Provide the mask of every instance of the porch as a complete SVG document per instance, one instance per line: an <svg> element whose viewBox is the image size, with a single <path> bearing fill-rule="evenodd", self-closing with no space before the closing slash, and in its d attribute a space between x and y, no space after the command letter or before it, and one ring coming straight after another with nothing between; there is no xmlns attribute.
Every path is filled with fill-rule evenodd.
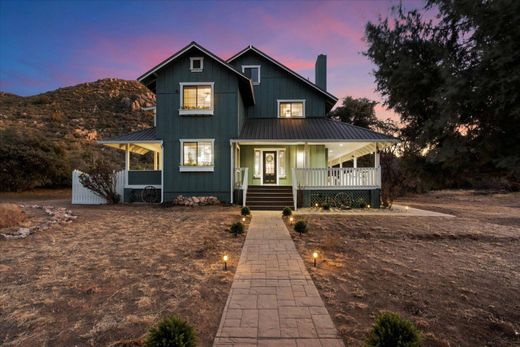
<svg viewBox="0 0 520 347"><path fill-rule="evenodd" d="M163 150L162 141L157 138L155 132L155 128L150 128L144 130L117 137L104 141L97 141L101 144L124 151L125 156L123 174L123 191L123 202L129 202L158 202L162 202L163 172ZM146 196L144 196L145 187L148 191Z"/></svg>

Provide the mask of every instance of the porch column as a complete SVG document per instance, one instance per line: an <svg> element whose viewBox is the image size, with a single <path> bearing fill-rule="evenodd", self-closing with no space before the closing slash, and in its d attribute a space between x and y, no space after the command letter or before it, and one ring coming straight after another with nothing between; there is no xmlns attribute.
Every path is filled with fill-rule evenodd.
<svg viewBox="0 0 520 347"><path fill-rule="evenodd" d="M355 155L353 158L353 168L357 168L357 158Z"/></svg>
<svg viewBox="0 0 520 347"><path fill-rule="evenodd" d="M153 152L153 164L154 170L158 170L158 157L159 153L157 152Z"/></svg>
<svg viewBox="0 0 520 347"><path fill-rule="evenodd" d="M381 174L380 157L380 153L377 146L376 147L374 162L374 165L376 169L376 184L380 189L381 187Z"/></svg>
<svg viewBox="0 0 520 347"><path fill-rule="evenodd" d="M130 169L130 145L128 144L126 145L125 156L125 171L129 171Z"/></svg>
<svg viewBox="0 0 520 347"><path fill-rule="evenodd" d="M309 143L305 142L304 147L304 168L309 168L309 149L308 144Z"/></svg>
<svg viewBox="0 0 520 347"><path fill-rule="evenodd" d="M234 143L232 142L230 142L230 202L232 205L234 201L233 197L234 189L234 177L235 173L234 166Z"/></svg>

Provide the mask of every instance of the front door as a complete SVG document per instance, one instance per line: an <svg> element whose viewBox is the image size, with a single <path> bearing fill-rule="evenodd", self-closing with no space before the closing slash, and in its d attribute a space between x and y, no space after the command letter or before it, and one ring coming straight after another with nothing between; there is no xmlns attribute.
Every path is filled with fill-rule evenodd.
<svg viewBox="0 0 520 347"><path fill-rule="evenodd" d="M276 156L276 151L263 151L263 184L277 184Z"/></svg>

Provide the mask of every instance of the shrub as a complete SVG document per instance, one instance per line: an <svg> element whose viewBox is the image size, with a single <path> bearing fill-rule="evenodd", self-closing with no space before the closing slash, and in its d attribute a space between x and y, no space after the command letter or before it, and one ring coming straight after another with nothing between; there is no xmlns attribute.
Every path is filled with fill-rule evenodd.
<svg viewBox="0 0 520 347"><path fill-rule="evenodd" d="M412 322L399 316L397 313L386 312L377 316L374 326L367 341L366 345L370 347L417 347L421 346L421 339L420 332Z"/></svg>
<svg viewBox="0 0 520 347"><path fill-rule="evenodd" d="M35 188L36 187L52 187L70 185L70 164L69 159L66 153L57 142L49 140L44 134L37 130L9 128L0 131L0 191L21 191Z"/></svg>
<svg viewBox="0 0 520 347"><path fill-rule="evenodd" d="M283 216L286 216L287 217L292 215L292 209L289 207L285 207L282 212Z"/></svg>
<svg viewBox="0 0 520 347"><path fill-rule="evenodd" d="M330 210L330 204L328 203L323 203L322 206L323 210L328 210L326 211Z"/></svg>
<svg viewBox="0 0 520 347"><path fill-rule="evenodd" d="M250 215L250 211L249 207L245 206L243 207L242 207L241 211L241 215L246 216Z"/></svg>
<svg viewBox="0 0 520 347"><path fill-rule="evenodd" d="M235 222L237 223L233 223L230 228L230 232L236 237L238 234L242 234L244 230L244 225L240 222Z"/></svg>
<svg viewBox="0 0 520 347"><path fill-rule="evenodd" d="M368 205L364 198L361 197L357 199L356 202L357 207L362 208L366 208Z"/></svg>
<svg viewBox="0 0 520 347"><path fill-rule="evenodd" d="M107 203L116 204L120 201L120 196L116 191L117 179L117 175L114 167L104 160L97 160L91 168L87 169L79 175L79 180L82 185L92 191L97 195L107 200Z"/></svg>
<svg viewBox="0 0 520 347"><path fill-rule="evenodd" d="M294 230L300 234L301 236L304 232L305 234L308 230L308 227L306 222L302 220L298 221L297 221L294 226Z"/></svg>
<svg viewBox="0 0 520 347"><path fill-rule="evenodd" d="M151 328L145 341L145 347L192 347L196 346L196 336L194 328L184 320L176 316L171 316L160 321L156 326Z"/></svg>

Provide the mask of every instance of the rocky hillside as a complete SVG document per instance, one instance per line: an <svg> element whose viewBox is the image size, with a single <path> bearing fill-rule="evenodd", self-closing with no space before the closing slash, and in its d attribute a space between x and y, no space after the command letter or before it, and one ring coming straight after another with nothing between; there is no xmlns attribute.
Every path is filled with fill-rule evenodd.
<svg viewBox="0 0 520 347"><path fill-rule="evenodd" d="M89 142L128 132L142 129L153 125L153 112L149 111L145 112L140 108L155 105L155 95L137 81L130 81L115 79L105 79L60 89L29 97L21 97L16 95L0 92L0 129L11 127L38 129L51 139Z"/></svg>
<svg viewBox="0 0 520 347"><path fill-rule="evenodd" d="M104 139L153 126L153 111L143 111L142 107L155 106L155 95L138 82L115 79L105 79L59 89L33 96L26 97L0 92L0 182L0 190L21 190L39 186L60 186L70 184L70 172L74 169L85 169L97 159L105 158L117 168L123 168L123 152L96 144L96 140ZM151 158L137 158L137 165L148 162ZM25 181L20 182L21 175Z"/></svg>

